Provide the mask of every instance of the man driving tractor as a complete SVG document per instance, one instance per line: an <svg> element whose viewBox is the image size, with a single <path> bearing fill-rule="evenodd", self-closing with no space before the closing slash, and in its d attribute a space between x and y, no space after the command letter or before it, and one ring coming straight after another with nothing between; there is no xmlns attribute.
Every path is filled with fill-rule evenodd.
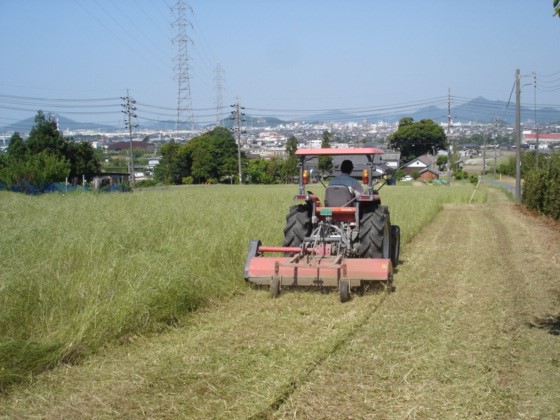
<svg viewBox="0 0 560 420"><path fill-rule="evenodd" d="M356 179L351 176L353 169L353 165L352 161L347 159L342 162L340 166L341 175L335 177L329 182L329 186L336 185L341 185L345 186L350 187L355 194L357 193L360 194L364 191L362 186L360 182Z"/></svg>

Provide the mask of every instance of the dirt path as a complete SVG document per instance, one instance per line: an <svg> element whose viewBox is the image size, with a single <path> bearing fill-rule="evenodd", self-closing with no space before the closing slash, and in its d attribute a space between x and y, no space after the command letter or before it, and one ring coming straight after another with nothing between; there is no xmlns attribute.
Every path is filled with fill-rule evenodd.
<svg viewBox="0 0 560 420"><path fill-rule="evenodd" d="M560 417L558 386L560 382L560 235L533 219L517 212L501 193L490 190L488 205L449 206L408 246L401 257L403 262L395 278L396 294L367 294L341 306L337 294L298 292L284 294L279 300L269 300L266 292L254 291L195 313L184 320L184 326L164 334L109 349L80 366L64 367L39 376L32 386L18 386L0 400L0 417L136 417L243 418L292 417L301 418L490 417L495 418Z"/></svg>
<svg viewBox="0 0 560 420"><path fill-rule="evenodd" d="M488 206L449 206L407 249L403 266L398 275L398 291L357 335L317 369L280 410L282 416L344 417L348 416L389 418L416 417L444 418L448 417L555 418L560 417L560 399L558 395L560 380L560 248L559 236L536 221L521 215L498 193L492 189Z"/></svg>

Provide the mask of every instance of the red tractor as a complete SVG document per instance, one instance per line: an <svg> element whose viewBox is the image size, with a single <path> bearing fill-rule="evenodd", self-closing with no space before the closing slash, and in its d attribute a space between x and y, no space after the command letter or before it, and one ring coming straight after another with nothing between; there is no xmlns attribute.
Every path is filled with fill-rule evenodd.
<svg viewBox="0 0 560 420"><path fill-rule="evenodd" d="M258 239L250 242L244 273L245 280L257 285L269 286L272 298L278 297L282 288L295 286L327 288L338 287L341 303L350 300L352 290L363 289L369 283L383 283L392 292L393 269L398 263L400 247L400 227L391 224L388 207L382 205L378 191L386 182L387 168L379 158L383 151L375 148L315 148L297 150L296 154L299 158L299 190L294 199L300 203L291 207L287 216L284 231L284 241L282 246L263 246ZM312 165L320 156L337 156L363 159L361 177L364 187L362 193L357 193L347 186L339 185L326 186L324 206L316 195L306 189L313 172ZM278 256L265 256L272 253Z"/></svg>

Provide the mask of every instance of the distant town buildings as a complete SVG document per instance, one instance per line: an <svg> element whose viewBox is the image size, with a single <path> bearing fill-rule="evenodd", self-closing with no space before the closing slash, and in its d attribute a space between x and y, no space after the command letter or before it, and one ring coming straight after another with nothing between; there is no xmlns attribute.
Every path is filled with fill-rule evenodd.
<svg viewBox="0 0 560 420"><path fill-rule="evenodd" d="M312 123L298 121L265 127L243 127L244 133L241 139L242 150L249 156L256 157L271 158L284 155L286 141L291 135L296 137L300 147L320 147L323 133L326 129L332 134L331 147L347 147L368 144L383 148L389 136L398 129L398 122L379 121L375 123L365 120L361 123L353 122L320 122ZM446 123L441 123L451 142L460 142L476 135L485 136L488 146L499 145L497 140L510 139L509 144L513 143L514 129L513 125L501 124L479 124L475 122L453 122L449 128ZM190 130L162 130L138 129L133 132L133 148L151 153L158 149L158 145L172 140L182 144L214 127L207 127ZM94 147L109 150L129 150L129 132L121 130L107 131L64 129L64 135L73 138L77 141L90 141ZM538 126L539 149L560 147L560 123ZM527 149L536 147L536 127L529 122L523 124L523 134L521 142ZM0 150L6 150L12 133L0 133ZM25 139L28 133L21 133Z"/></svg>
<svg viewBox="0 0 560 420"><path fill-rule="evenodd" d="M538 133L530 131L524 131L522 134L522 143L528 145L532 149L536 148L538 143L538 149L548 149L560 146L560 133Z"/></svg>

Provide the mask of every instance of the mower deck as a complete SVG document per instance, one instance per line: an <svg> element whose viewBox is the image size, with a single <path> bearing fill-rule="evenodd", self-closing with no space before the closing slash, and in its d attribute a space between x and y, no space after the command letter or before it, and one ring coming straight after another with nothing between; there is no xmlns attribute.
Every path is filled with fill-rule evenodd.
<svg viewBox="0 0 560 420"><path fill-rule="evenodd" d="M340 256L331 256L326 253L322 252L323 247L316 249L307 249L302 252L301 248L291 247L264 247L260 245L260 241L251 241L245 267L244 276L246 280L256 285L271 286L271 293L277 287L315 286L320 287L340 287L341 282L345 282L348 288L360 287L366 282L385 282L389 285L392 279L392 264L390 259L356 258L344 258ZM268 252L281 253L298 253L291 257L262 256Z"/></svg>

